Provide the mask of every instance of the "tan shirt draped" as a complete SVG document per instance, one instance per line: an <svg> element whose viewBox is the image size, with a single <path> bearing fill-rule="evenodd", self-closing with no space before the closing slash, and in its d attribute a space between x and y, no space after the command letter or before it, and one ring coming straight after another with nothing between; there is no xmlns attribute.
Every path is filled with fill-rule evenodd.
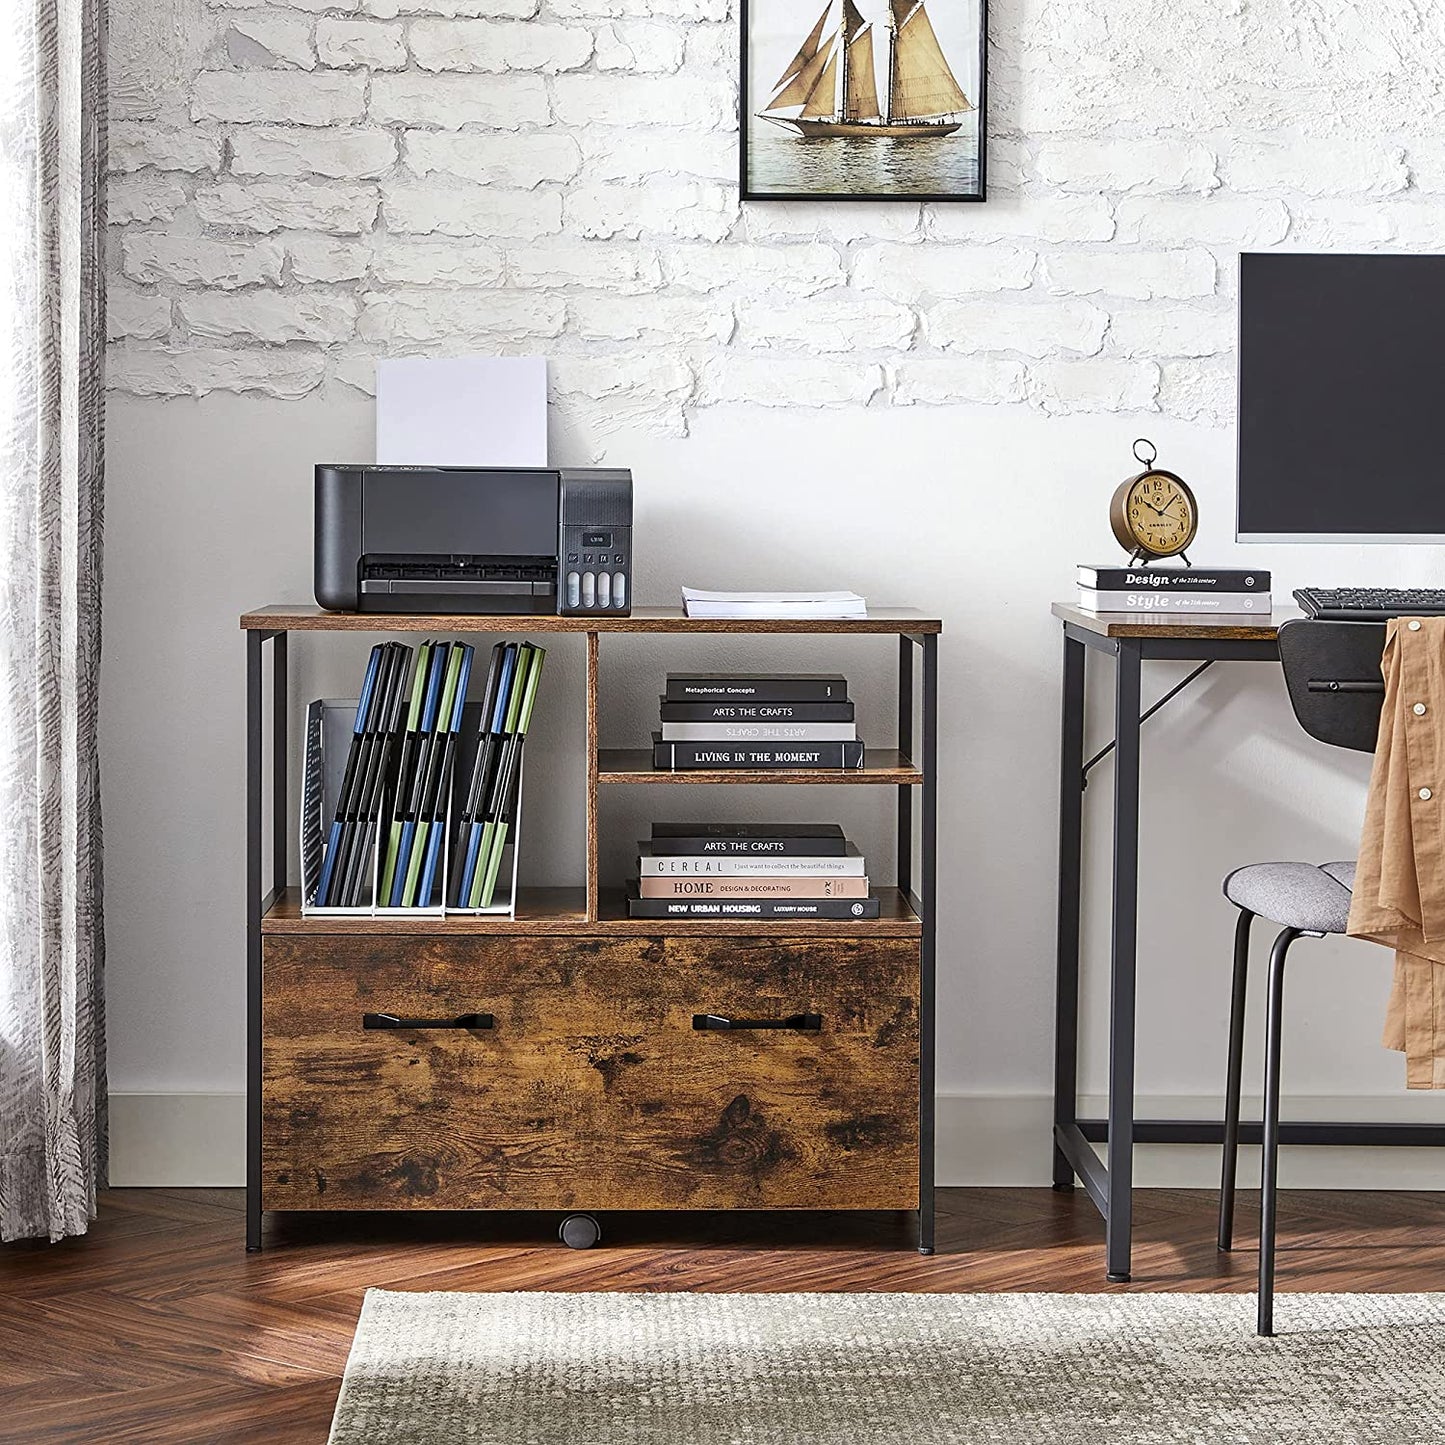
<svg viewBox="0 0 1445 1445"><path fill-rule="evenodd" d="M1383 1044L1406 1055L1407 1088L1445 1090L1445 845L1445 776L1440 769L1445 711L1445 617L1391 620L1382 661L1385 694L1348 921L1348 934L1386 944L1396 950L1393 986L1387 1011Z"/></svg>

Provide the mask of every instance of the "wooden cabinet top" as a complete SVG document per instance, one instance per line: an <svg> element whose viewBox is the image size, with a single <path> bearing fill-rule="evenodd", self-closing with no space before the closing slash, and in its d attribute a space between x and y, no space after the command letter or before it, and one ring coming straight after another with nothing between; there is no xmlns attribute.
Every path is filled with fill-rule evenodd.
<svg viewBox="0 0 1445 1445"><path fill-rule="evenodd" d="M328 611L311 604L272 604L244 613L239 620L242 630L277 631L425 632L431 634L545 632L821 634L936 634L942 632L942 621L911 608L872 608L863 619L707 619L686 617L680 608L636 607L629 616L560 616L553 614L388 614Z"/></svg>

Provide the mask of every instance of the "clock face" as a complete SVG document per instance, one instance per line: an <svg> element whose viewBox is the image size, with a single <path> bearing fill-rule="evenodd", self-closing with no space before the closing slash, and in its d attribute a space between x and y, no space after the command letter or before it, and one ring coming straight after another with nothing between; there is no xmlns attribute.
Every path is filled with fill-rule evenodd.
<svg viewBox="0 0 1445 1445"><path fill-rule="evenodd" d="M1193 538L1197 525L1193 499L1185 486L1169 473L1145 472L1130 484L1123 504L1128 528L1138 549L1158 557L1173 556L1187 548Z"/></svg>

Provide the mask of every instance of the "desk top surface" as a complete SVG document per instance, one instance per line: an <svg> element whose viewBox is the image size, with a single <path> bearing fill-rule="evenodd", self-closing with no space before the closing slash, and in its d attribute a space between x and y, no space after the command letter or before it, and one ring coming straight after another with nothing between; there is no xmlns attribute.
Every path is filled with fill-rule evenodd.
<svg viewBox="0 0 1445 1445"><path fill-rule="evenodd" d="M1295 609L1277 609L1267 617L1184 614L1176 612L1136 613L1094 613L1069 604L1053 603L1051 613L1062 621L1099 636L1108 638L1201 639L1224 639L1238 641L1274 641L1282 624L1303 615Z"/></svg>
<svg viewBox="0 0 1445 1445"><path fill-rule="evenodd" d="M856 619L706 619L686 617L680 608L635 607L628 616L532 614L520 615L477 614L455 615L391 614L327 611L310 604L272 604L241 615L241 629L265 631L331 631L464 633L479 632L568 632L838 634L936 634L942 631L942 620L911 608L870 608L867 617Z"/></svg>

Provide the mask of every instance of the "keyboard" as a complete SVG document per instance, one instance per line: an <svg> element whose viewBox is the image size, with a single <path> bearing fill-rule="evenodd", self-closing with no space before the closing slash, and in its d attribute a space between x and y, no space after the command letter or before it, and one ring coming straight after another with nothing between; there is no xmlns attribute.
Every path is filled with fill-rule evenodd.
<svg viewBox="0 0 1445 1445"><path fill-rule="evenodd" d="M1400 616L1425 616L1445 614L1445 589L1425 588L1326 588L1308 587L1295 589L1293 595L1308 617L1330 620L1377 622Z"/></svg>

